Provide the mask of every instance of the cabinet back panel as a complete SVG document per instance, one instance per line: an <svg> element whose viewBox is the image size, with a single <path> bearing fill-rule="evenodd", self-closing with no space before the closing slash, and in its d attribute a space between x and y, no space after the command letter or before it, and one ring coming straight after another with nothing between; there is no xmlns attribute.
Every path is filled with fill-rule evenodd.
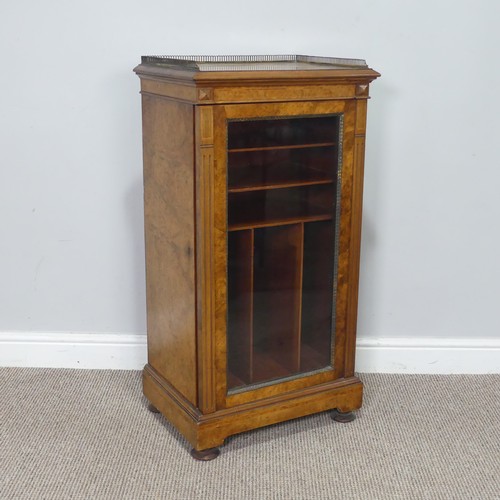
<svg viewBox="0 0 500 500"><path fill-rule="evenodd" d="M143 135L146 257L148 337L148 363L192 403L196 404L196 355L195 249L194 177L193 172L194 155L193 122L193 109L191 105L143 95Z"/></svg>

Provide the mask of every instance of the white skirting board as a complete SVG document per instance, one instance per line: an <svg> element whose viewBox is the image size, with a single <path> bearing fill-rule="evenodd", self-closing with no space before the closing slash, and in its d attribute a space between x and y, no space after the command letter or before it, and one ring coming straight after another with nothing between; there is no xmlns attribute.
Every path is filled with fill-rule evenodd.
<svg viewBox="0 0 500 500"><path fill-rule="evenodd" d="M0 367L33 367L140 370L147 361L146 334L94 333L74 333L70 332L50 333L0 332ZM453 339L447 338L370 338L358 338L356 357L356 371L360 373L403 373L426 374L477 374L500 373L500 339L476 338Z"/></svg>
<svg viewBox="0 0 500 500"><path fill-rule="evenodd" d="M500 339L476 338L402 338L359 338L357 342L356 359L356 371L363 373L401 373L424 374L485 374L500 373Z"/></svg>
<svg viewBox="0 0 500 500"><path fill-rule="evenodd" d="M102 369L138 370L143 368L147 360L146 334L97 333L78 333L70 332L48 333L0 332L0 366L23 367Z"/></svg>

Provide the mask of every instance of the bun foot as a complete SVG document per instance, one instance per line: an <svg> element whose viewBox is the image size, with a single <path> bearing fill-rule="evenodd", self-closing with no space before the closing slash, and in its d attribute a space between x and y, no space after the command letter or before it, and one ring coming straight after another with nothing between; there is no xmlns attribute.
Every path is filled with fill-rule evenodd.
<svg viewBox="0 0 500 500"><path fill-rule="evenodd" d="M148 410L153 413L159 413L159 410L154 406L150 403L148 405Z"/></svg>
<svg viewBox="0 0 500 500"><path fill-rule="evenodd" d="M331 417L334 421L342 423L347 423L351 422L355 420L356 416L354 412L340 412L339 410L335 409L331 412Z"/></svg>
<svg viewBox="0 0 500 500"><path fill-rule="evenodd" d="M220 452L219 448L212 448L204 450L195 450L194 447L191 451L191 456L195 459L201 461L209 461L214 459L218 457L220 453Z"/></svg>

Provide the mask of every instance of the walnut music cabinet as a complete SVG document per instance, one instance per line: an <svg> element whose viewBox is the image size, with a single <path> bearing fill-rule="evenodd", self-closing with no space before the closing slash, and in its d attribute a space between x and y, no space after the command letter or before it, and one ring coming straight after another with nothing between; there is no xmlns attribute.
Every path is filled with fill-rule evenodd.
<svg viewBox="0 0 500 500"><path fill-rule="evenodd" d="M369 83L380 75L361 60L303 56L146 56L135 70L141 80L143 137L148 344L148 362L143 371L143 389L152 410L162 413L192 444L192 456L203 461L215 458L228 435L331 409L336 421L351 421L362 402L362 384L354 372L365 135Z"/></svg>

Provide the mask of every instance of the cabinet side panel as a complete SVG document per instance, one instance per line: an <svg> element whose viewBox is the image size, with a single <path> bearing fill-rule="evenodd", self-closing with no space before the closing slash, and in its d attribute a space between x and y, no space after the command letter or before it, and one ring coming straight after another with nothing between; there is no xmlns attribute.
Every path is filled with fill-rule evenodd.
<svg viewBox="0 0 500 500"><path fill-rule="evenodd" d="M196 361L195 272L194 167L193 109L190 105L143 95L144 197L145 201L146 275L147 288L148 362L153 368L191 402L196 405Z"/></svg>

